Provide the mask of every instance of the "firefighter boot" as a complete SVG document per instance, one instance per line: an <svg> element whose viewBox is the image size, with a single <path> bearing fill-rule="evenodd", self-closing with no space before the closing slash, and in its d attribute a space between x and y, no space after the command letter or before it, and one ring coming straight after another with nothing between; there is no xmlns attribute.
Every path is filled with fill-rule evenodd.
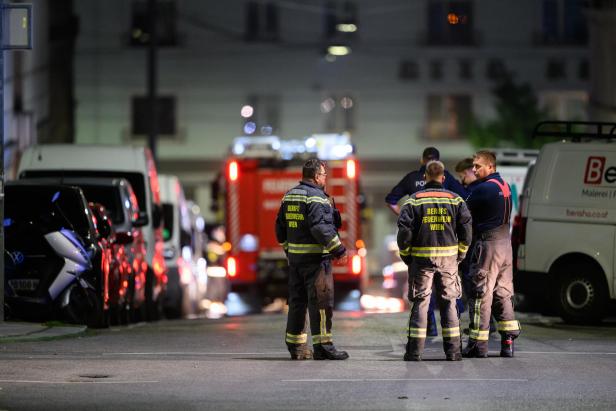
<svg viewBox="0 0 616 411"><path fill-rule="evenodd" d="M506 334L502 336L501 343L501 347L500 356L503 357L510 358L514 356L514 337L510 335Z"/></svg>
<svg viewBox="0 0 616 411"><path fill-rule="evenodd" d="M458 337L454 337L456 338L444 339L443 344L444 349L446 356L447 361L462 361L461 348L461 339Z"/></svg>
<svg viewBox="0 0 616 411"><path fill-rule="evenodd" d="M308 360L313 358L313 353L306 345L302 344L292 344L286 343L291 356L291 360Z"/></svg>
<svg viewBox="0 0 616 411"><path fill-rule="evenodd" d="M483 342L479 343L478 341L473 339L469 339L466 348L462 352L462 356L465 358L488 358L488 349L487 342Z"/></svg>
<svg viewBox="0 0 616 411"><path fill-rule="evenodd" d="M313 344L314 352L313 356L314 360L345 360L350 357L347 352L338 350L336 348L332 343L324 343L320 344Z"/></svg>
<svg viewBox="0 0 616 411"><path fill-rule="evenodd" d="M406 346L406 350L403 358L405 362L406 361L422 361L421 354L422 354L425 342L425 339L409 338Z"/></svg>

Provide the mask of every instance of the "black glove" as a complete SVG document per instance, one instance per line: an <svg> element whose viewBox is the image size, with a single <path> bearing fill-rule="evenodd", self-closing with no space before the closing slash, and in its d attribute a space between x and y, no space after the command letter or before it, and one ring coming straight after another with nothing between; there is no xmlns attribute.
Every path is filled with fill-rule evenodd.
<svg viewBox="0 0 616 411"><path fill-rule="evenodd" d="M459 253L457 257L457 264L459 265L465 258L466 254L461 254Z"/></svg>
<svg viewBox="0 0 616 411"><path fill-rule="evenodd" d="M341 258L346 252L346 248L342 245L332 251L331 255L336 259Z"/></svg>

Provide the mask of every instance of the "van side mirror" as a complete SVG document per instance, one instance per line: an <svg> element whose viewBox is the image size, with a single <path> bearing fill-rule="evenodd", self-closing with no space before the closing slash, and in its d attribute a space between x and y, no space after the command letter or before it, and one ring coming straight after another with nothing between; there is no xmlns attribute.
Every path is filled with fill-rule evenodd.
<svg viewBox="0 0 616 411"><path fill-rule="evenodd" d="M132 225L135 227L142 227L148 224L149 220L147 212L143 211L140 211L137 218L132 221Z"/></svg>
<svg viewBox="0 0 616 411"><path fill-rule="evenodd" d="M117 244L125 245L132 244L134 240L133 235L129 232L116 232L115 239Z"/></svg>
<svg viewBox="0 0 616 411"><path fill-rule="evenodd" d="M153 214L152 219L153 217L153 224L154 228L158 228L161 226L162 222L163 213L162 212L162 206L158 204L153 204L152 206Z"/></svg>

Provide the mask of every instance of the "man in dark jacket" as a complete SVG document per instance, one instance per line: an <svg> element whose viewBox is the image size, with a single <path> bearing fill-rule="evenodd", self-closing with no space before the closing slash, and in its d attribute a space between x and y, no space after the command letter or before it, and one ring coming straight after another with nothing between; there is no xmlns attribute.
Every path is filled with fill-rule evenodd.
<svg viewBox="0 0 616 411"><path fill-rule="evenodd" d="M317 159L310 159L304 164L300 183L285 194L276 219L276 235L287 256L289 263L289 307L285 340L292 359L298 360L314 358L316 360L346 360L348 356L347 352L337 350L333 343L331 330L334 298L331 259L346 258L346 250L339 237L335 223L337 213L324 189L326 181L325 163ZM314 354L308 349L305 321L308 308Z"/></svg>
<svg viewBox="0 0 616 411"><path fill-rule="evenodd" d="M478 180L472 184L472 190L467 202L473 218L473 254L471 258L470 273L473 288L469 308L470 319L468 343L462 354L466 357L484 358L488 356L489 327L492 308L497 321L497 328L501 336L501 357L513 357L513 341L520 333L519 323L515 318L512 300L513 292L512 250L509 226L512 205L510 188L497 172L495 155L488 151L478 151L473 158L473 170Z"/></svg>
<svg viewBox="0 0 616 411"><path fill-rule="evenodd" d="M424 178L425 172L425 166L428 162L440 159L440 152L434 147L428 147L423 150L421 161L421 167L417 170L412 171L403 177L403 179L395 185L386 197L385 201L390 209L398 215L400 212L400 207L397 203L404 197L413 194L423 189L426 183ZM464 199L467 197L467 190L445 169L445 179L443 185L445 189L452 191ZM434 310L434 298L430 303L428 314L428 336L438 336Z"/></svg>
<svg viewBox="0 0 616 411"><path fill-rule="evenodd" d="M434 281L436 294L441 314L441 322L444 348L447 361L461 361L459 319L456 307L456 299L461 298L461 287L458 272L458 263L463 260L470 244L472 233L471 216L462 198L455 193L444 189L442 184L445 179L443 162L433 161L427 164L425 190L415 193L403 204L398 221L398 234L397 241L403 261L409 266L409 299L412 303L408 332L408 340L404 357L404 361L420 361L424 348L427 331L427 314Z"/></svg>

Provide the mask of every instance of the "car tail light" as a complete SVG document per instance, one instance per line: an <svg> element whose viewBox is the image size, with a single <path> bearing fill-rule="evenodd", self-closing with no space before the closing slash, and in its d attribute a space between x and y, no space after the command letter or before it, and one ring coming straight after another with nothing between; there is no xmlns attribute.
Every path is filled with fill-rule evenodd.
<svg viewBox="0 0 616 411"><path fill-rule="evenodd" d="M227 274L231 277L235 277L237 273L237 262L235 257L228 257L227 260Z"/></svg>
<svg viewBox="0 0 616 411"><path fill-rule="evenodd" d="M235 181L238 179L239 175L239 166L237 161L232 161L229 163L228 170L228 176L230 181Z"/></svg>
<svg viewBox="0 0 616 411"><path fill-rule="evenodd" d="M351 269L353 274L357 275L361 273L362 265L361 257L359 255L355 255L352 257L351 264Z"/></svg>
<svg viewBox="0 0 616 411"><path fill-rule="evenodd" d="M356 164L355 160L351 159L348 159L346 163L346 173L348 178L353 179L356 177Z"/></svg>

